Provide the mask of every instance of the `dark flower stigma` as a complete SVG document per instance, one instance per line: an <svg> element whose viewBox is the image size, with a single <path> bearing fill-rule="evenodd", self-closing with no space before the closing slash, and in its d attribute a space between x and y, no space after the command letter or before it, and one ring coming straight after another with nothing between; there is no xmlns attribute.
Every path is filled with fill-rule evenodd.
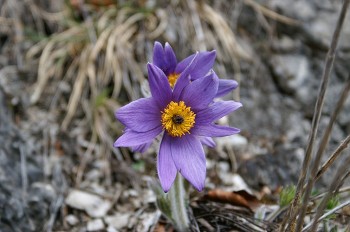
<svg viewBox="0 0 350 232"><path fill-rule="evenodd" d="M179 115L175 115L172 117L172 121L176 124L180 124L184 121L183 117L182 117Z"/></svg>

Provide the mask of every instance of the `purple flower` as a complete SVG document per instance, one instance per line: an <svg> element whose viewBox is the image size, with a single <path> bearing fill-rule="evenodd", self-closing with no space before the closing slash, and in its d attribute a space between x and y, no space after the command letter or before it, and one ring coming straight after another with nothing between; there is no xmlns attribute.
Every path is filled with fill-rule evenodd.
<svg viewBox="0 0 350 232"><path fill-rule="evenodd" d="M213 100L218 91L219 83L218 77L212 72L205 76L192 81L188 75L181 75L172 89L163 71L153 64L148 64L148 71L150 88L152 97L148 98L141 98L122 107L116 112L117 119L126 127L125 132L114 144L115 147L132 147L135 149L145 149L152 141L157 136L163 132L157 159L157 165L158 175L163 189L166 193L172 185L178 172L183 176L199 191L203 189L205 181L206 171L206 165L205 156L202 143L212 146L216 145L210 137L217 137L230 135L239 133L239 129L231 127L216 125L214 122L242 106L241 103L232 101L224 101L214 102Z"/></svg>
<svg viewBox="0 0 350 232"><path fill-rule="evenodd" d="M178 62L175 54L171 46L167 43L165 43L164 49L160 42L155 42L154 46L153 57L153 64L160 68L166 76L172 88L174 87L177 80L181 75L189 75L192 81L205 76L212 69L216 56L216 52L215 50L208 52L198 52L195 54L191 55L180 62ZM219 84L217 93L215 97L220 97L225 95L229 92L238 87L238 83L233 80L219 80Z"/></svg>

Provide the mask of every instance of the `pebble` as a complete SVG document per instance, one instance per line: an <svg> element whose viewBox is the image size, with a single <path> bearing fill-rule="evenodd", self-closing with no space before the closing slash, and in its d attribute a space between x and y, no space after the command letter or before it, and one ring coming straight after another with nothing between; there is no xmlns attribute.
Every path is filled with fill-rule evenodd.
<svg viewBox="0 0 350 232"><path fill-rule="evenodd" d="M66 204L71 207L76 209L85 210L88 215L95 218L105 216L112 205L109 201L105 200L100 197L90 193L85 192L78 190L72 190L68 195L66 199Z"/></svg>
<svg viewBox="0 0 350 232"><path fill-rule="evenodd" d="M129 221L131 214L127 213L116 213L112 216L106 216L104 219L105 223L110 226L118 230L123 228L127 226L129 223Z"/></svg>
<svg viewBox="0 0 350 232"><path fill-rule="evenodd" d="M227 146L232 147L237 149L241 149L246 147L248 143L248 141L244 136L237 134L229 136L224 137L220 137L222 138L216 140L218 149L219 148L222 148Z"/></svg>
<svg viewBox="0 0 350 232"><path fill-rule="evenodd" d="M74 215L70 214L66 216L65 219L65 220L69 225L74 226L78 224L79 223L79 219Z"/></svg>
<svg viewBox="0 0 350 232"><path fill-rule="evenodd" d="M87 231L100 231L104 229L105 227L103 222L102 219L94 219L96 220L89 221L87 224Z"/></svg>

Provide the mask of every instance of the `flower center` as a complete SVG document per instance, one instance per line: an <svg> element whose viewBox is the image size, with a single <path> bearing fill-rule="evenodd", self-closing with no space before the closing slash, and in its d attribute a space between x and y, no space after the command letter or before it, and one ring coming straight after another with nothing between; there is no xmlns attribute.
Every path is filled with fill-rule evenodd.
<svg viewBox="0 0 350 232"><path fill-rule="evenodd" d="M171 136L176 137L180 137L184 135L185 133L189 133L190 129L194 126L195 122L195 118L196 114L192 111L191 111L190 107L187 107L183 101L177 102L171 101L161 113L162 113L161 118L161 122L163 127Z"/></svg>
<svg viewBox="0 0 350 232"><path fill-rule="evenodd" d="M171 87L172 88L173 88L177 80L180 75L181 74L174 73L172 73L168 75L168 80Z"/></svg>

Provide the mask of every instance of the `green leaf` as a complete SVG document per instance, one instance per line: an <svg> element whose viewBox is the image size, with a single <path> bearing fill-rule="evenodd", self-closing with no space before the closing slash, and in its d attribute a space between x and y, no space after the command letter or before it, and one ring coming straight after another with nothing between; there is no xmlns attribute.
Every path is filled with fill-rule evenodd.
<svg viewBox="0 0 350 232"><path fill-rule="evenodd" d="M290 185L282 189L282 191L280 193L280 203L279 201L280 207L284 207L290 204L294 198L296 192L296 188L295 185Z"/></svg>

